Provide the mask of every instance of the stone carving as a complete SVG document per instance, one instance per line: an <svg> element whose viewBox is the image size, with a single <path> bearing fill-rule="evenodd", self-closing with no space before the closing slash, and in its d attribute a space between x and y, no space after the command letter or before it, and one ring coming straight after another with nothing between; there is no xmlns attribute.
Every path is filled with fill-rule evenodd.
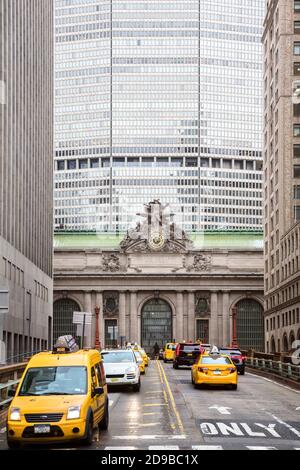
<svg viewBox="0 0 300 470"><path fill-rule="evenodd" d="M113 316L118 315L119 311L119 293L117 292L104 292L103 297L103 315L106 316Z"/></svg>
<svg viewBox="0 0 300 470"><path fill-rule="evenodd" d="M165 211L168 206L163 206L157 199L145 206L145 212L142 214L137 214L145 219L142 223L138 222L135 228L128 231L120 246L121 252L132 253L151 253L155 252L178 253L186 253L193 248L193 244L184 231L179 228L172 220L173 214L169 214Z"/></svg>
<svg viewBox="0 0 300 470"><path fill-rule="evenodd" d="M102 264L102 270L106 272L116 272L121 270L120 260L118 256L114 254L110 254L106 255L103 255Z"/></svg>
<svg viewBox="0 0 300 470"><path fill-rule="evenodd" d="M199 272L206 272L212 269L212 259L210 255L196 254L198 255L194 255L192 264L188 264L186 260L185 263L185 267L188 272L194 271Z"/></svg>
<svg viewBox="0 0 300 470"><path fill-rule="evenodd" d="M210 315L211 311L210 298L210 293L201 292L197 292L195 298L195 313L197 317L201 317L202 316L206 317Z"/></svg>

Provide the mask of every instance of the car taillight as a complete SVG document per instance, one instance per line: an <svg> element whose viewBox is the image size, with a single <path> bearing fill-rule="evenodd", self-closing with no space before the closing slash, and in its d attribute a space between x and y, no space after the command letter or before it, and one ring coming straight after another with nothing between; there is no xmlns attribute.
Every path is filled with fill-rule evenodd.
<svg viewBox="0 0 300 470"><path fill-rule="evenodd" d="M207 373L208 372L208 368L203 368L199 367L198 370L199 372L203 373Z"/></svg>
<svg viewBox="0 0 300 470"><path fill-rule="evenodd" d="M242 359L244 361L246 361L247 357L246 356L242 356L241 360Z"/></svg>
<svg viewBox="0 0 300 470"><path fill-rule="evenodd" d="M236 371L236 368L231 367L227 369L230 373L232 373Z"/></svg>

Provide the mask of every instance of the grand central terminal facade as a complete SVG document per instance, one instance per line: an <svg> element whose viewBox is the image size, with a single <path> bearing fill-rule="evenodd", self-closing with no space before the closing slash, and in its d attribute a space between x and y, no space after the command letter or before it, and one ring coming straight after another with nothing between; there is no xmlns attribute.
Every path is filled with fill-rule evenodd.
<svg viewBox="0 0 300 470"><path fill-rule="evenodd" d="M159 216L152 222L151 203L146 206L145 221L126 234L68 233L55 234L53 338L66 333L80 335L80 329L73 322L73 312L86 312L92 314L91 325L85 325L85 346L93 346L98 333L101 347L124 345L127 341L141 343L149 353L156 342L161 346L168 341L193 341L197 339L219 345L228 345L232 343L235 329L239 347L249 349L264 350L263 281L262 233L253 232L215 232L187 234L179 231L175 224Z"/></svg>

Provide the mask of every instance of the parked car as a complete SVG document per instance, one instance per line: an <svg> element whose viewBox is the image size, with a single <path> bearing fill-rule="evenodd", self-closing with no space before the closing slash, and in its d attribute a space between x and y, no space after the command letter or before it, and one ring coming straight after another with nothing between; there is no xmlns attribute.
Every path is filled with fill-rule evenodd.
<svg viewBox="0 0 300 470"><path fill-rule="evenodd" d="M173 362L173 368L177 370L179 366L192 366L201 353L205 351L204 350L199 343L178 343L176 347L175 354Z"/></svg>
<svg viewBox="0 0 300 470"><path fill-rule="evenodd" d="M140 369L134 353L131 349L113 349L109 350L103 350L101 353L103 360L107 383L110 387L117 386L129 386L133 387L134 391L139 392L141 383L140 376Z"/></svg>
<svg viewBox="0 0 300 470"><path fill-rule="evenodd" d="M245 368L246 358L241 352L238 348L227 348L223 347L219 349L219 350L221 354L225 354L231 357L232 360L236 367L238 372L241 376L245 374Z"/></svg>

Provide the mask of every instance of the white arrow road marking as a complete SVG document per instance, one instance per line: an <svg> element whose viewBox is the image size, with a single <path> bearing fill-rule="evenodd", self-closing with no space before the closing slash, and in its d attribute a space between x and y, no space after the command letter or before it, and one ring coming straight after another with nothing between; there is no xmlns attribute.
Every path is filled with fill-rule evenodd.
<svg viewBox="0 0 300 470"><path fill-rule="evenodd" d="M149 446L148 450L179 450L179 446L169 446L165 445L167 446Z"/></svg>
<svg viewBox="0 0 300 470"><path fill-rule="evenodd" d="M134 450L138 449L136 447L132 447L128 446L129 447L105 447L104 451L105 450L125 450L123 451L128 450Z"/></svg>
<svg viewBox="0 0 300 470"><path fill-rule="evenodd" d="M275 450L279 450L275 447L271 447L257 446L247 446L248 451L249 450L260 451Z"/></svg>
<svg viewBox="0 0 300 470"><path fill-rule="evenodd" d="M221 406L215 405L208 408L211 409L215 409L221 414L225 415L229 415L231 414L229 410L232 410L232 408L228 407Z"/></svg>
<svg viewBox="0 0 300 470"><path fill-rule="evenodd" d="M223 450L223 447L221 446L205 445L194 445L193 447L192 445L192 450L209 450L207 451L214 450L219 450L217 451Z"/></svg>

